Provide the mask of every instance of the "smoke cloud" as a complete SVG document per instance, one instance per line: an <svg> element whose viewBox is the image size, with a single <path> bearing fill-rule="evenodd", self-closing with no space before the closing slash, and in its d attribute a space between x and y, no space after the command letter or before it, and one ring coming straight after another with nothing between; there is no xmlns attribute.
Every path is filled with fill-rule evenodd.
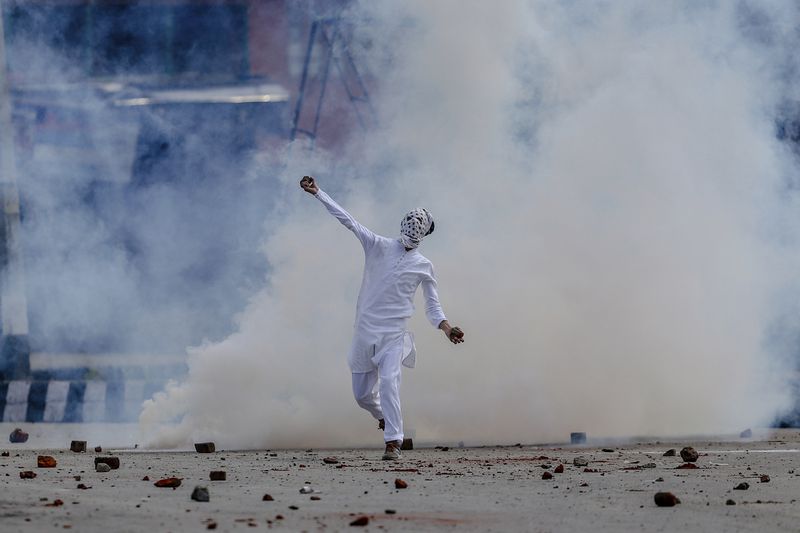
<svg viewBox="0 0 800 533"><path fill-rule="evenodd" d="M706 2L420 2L363 2L348 13L359 25L357 60L379 79L374 98L381 126L347 153L291 153L280 181L282 203L274 212L264 250L272 269L266 289L254 295L229 338L189 349L189 376L146 402L140 421L153 446L182 446L194 440L211 439L226 447L337 446L382 442L372 420L351 399L346 357L363 259L358 242L296 185L301 175L310 174L365 225L384 235L396 235L402 213L419 204L432 210L437 230L420 248L435 264L445 313L466 331L467 343L453 347L419 315L411 321L420 354L416 370L405 371L402 394L406 426L421 440L476 443L560 441L572 430L614 437L729 432L770 422L790 401L787 380L796 356L791 340L796 331L797 258L796 159L776 137L775 119L794 71L790 54L799 13L786 3Z"/></svg>

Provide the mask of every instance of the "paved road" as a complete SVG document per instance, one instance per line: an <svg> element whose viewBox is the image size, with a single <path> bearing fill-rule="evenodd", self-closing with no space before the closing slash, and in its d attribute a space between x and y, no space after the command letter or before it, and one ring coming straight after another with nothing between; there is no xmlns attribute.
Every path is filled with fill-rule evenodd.
<svg viewBox="0 0 800 533"><path fill-rule="evenodd" d="M594 447L524 446L438 449L430 448L406 452L401 463L382 462L379 449L220 451L210 453L119 450L75 454L66 448L35 450L34 436L26 445L0 444L9 456L0 457L0 530L33 532L69 529L80 531L200 531L215 523L217 531L248 531L267 528L289 531L367 530L372 531L754 531L800 531L800 430L758 431L753 439L654 441L606 444L613 452ZM665 450L691 445L701 453L695 469L679 469L681 457L663 457ZM121 467L105 474L94 471L94 457L108 455L120 457ZM672 491L683 503L671 508L657 508L652 497L659 491ZM210 502L191 501L192 488L199 485L209 488ZM178 489L154 487L154 482L169 476L183 479ZM58 462L56 468L37 468L39 454L51 454ZM225 470L226 481L209 481L209 471ZM363 515L370 520L365 528L348 524ZM20 479L19 471L35 471L36 479ZM573 465L577 456L588 459L588 468ZM749 483L749 490L732 490L741 481ZM409 487L395 489L395 479L403 479ZM322 459L333 455L339 463L327 464ZM554 474L552 480L541 479L545 471ZM317 492L301 495L304 485ZM564 473L554 473L557 465L564 464ZM70 434L80 433L80 426L72 426ZM272 495L273 501L263 501L264 494ZM766 473L769 483L759 480ZM56 499L64 505L51 506Z"/></svg>

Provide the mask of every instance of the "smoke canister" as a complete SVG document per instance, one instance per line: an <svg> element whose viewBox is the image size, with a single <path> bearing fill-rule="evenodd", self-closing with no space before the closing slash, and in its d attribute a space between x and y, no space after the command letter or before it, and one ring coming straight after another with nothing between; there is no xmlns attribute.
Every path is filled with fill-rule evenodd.
<svg viewBox="0 0 800 533"><path fill-rule="evenodd" d="M570 440L571 444L586 444L586 432L571 432L570 435Z"/></svg>

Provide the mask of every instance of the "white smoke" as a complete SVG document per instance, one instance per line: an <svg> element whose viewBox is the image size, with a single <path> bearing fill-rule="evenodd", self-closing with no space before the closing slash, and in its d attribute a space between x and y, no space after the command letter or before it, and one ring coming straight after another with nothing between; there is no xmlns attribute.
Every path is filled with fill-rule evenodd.
<svg viewBox="0 0 800 533"><path fill-rule="evenodd" d="M237 447L335 445L382 442L369 417L351 400L346 355L363 258L357 241L296 185L309 172L364 224L385 235L396 234L400 215L417 204L431 209L438 227L420 248L435 264L446 314L466 331L467 342L455 348L417 316L412 322L421 356L417 370L405 372L402 396L406 423L423 440L502 442L559 440L575 429L606 436L727 432L769 422L790 401L786 382L791 346L769 337L778 324L792 323L786 301L796 290L798 222L789 186L797 165L775 134L775 116L792 70L787 40L800 18L786 2L760 3L759 11L734 2L419 2L366 2L351 14L365 23L360 38L373 45L358 56L381 80L375 99L382 126L355 155L292 159L283 178L285 205L264 249L274 269L267 289L256 295L240 318L238 332L222 342L189 350L190 377L146 402L140 421L154 446L176 446L207 437ZM334 175L326 171L333 163L358 170Z"/></svg>

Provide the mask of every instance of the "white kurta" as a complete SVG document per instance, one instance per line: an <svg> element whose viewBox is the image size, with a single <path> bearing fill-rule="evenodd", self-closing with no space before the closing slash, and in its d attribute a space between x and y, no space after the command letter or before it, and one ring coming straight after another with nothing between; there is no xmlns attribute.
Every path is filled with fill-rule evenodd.
<svg viewBox="0 0 800 533"><path fill-rule="evenodd" d="M349 363L352 373L371 372L377 368L387 349L401 349L404 366L413 366L415 353L412 336L406 330L407 322L414 312L413 298L418 286L422 286L425 302L425 312L430 323L436 328L446 319L439 301L435 276L431 262L416 249L407 251L399 240L377 235L359 223L324 192L320 189L316 196L333 216L354 233L361 243L365 254L365 267L356 310L354 342L349 358Z"/></svg>

